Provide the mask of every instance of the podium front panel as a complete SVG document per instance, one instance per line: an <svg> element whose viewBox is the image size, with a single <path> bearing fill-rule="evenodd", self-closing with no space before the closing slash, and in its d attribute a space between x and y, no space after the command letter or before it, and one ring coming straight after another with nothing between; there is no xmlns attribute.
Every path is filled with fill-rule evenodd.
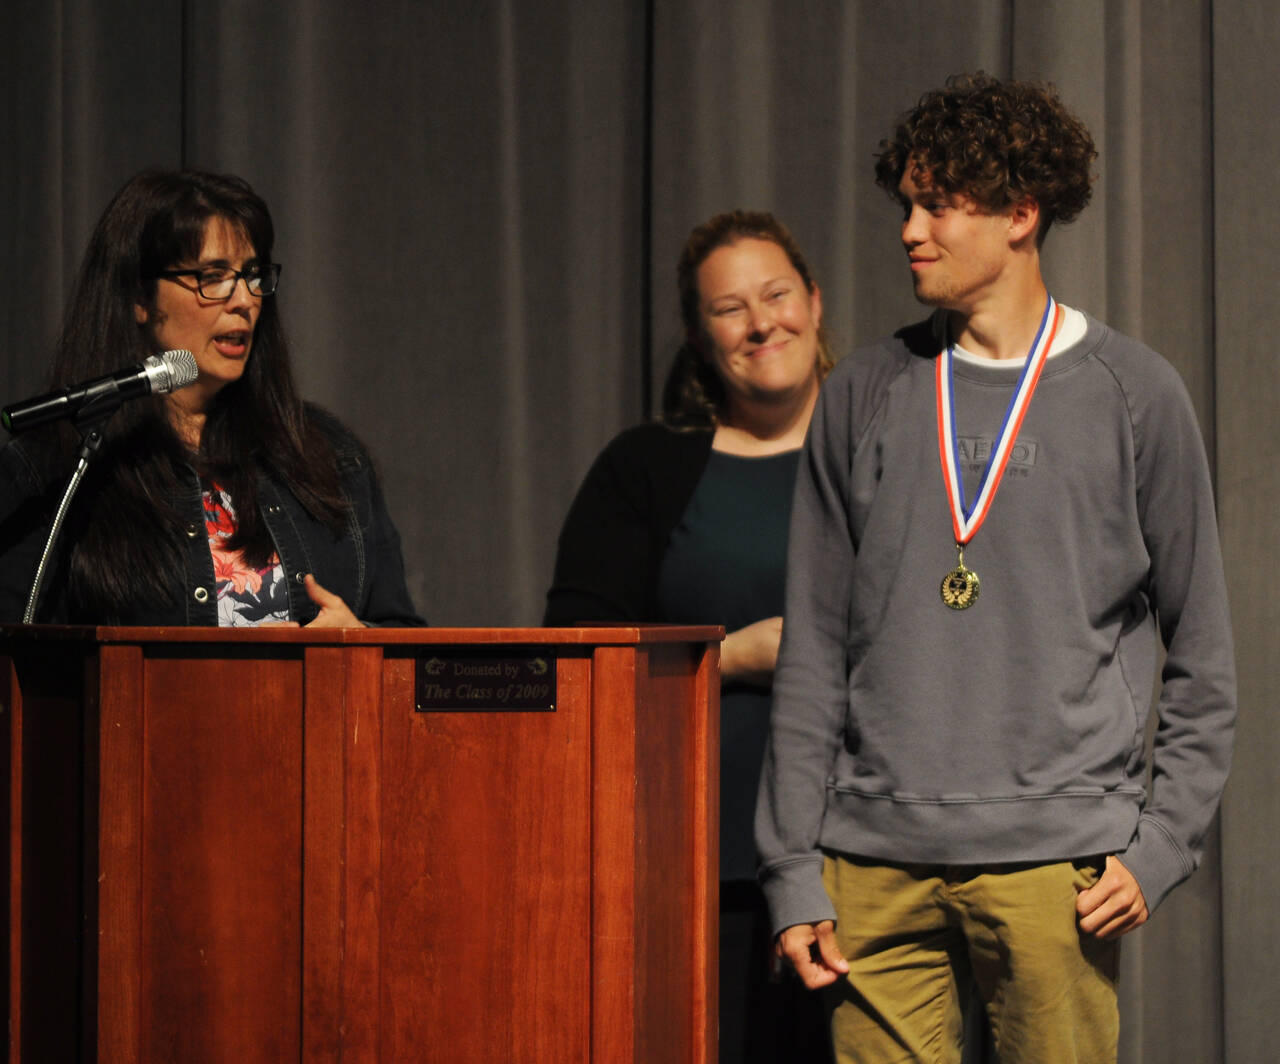
<svg viewBox="0 0 1280 1064"><path fill-rule="evenodd" d="M445 1061L710 1063L714 1059L718 630L456 630L230 633L213 630L36 629L5 630L7 730L10 1059L130 1061ZM436 648L524 646L544 646L556 669L555 709L419 711L414 697L418 657Z"/></svg>

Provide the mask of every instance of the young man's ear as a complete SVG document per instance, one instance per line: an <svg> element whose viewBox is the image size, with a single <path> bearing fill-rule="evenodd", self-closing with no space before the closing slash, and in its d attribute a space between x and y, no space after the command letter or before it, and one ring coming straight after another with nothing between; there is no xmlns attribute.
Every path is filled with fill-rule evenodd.
<svg viewBox="0 0 1280 1064"><path fill-rule="evenodd" d="M1028 196L1017 202L1009 209L1010 235L1011 244L1020 244L1028 239L1035 241L1038 234L1041 217L1038 202L1032 197Z"/></svg>
<svg viewBox="0 0 1280 1064"><path fill-rule="evenodd" d="M136 303L134 308L135 310L135 322L139 325L145 325L149 319L148 313L145 307L141 304Z"/></svg>

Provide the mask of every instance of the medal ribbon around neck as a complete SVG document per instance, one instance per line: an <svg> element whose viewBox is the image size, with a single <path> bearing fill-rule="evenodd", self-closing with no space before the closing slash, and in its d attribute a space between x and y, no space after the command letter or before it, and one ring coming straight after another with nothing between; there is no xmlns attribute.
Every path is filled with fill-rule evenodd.
<svg viewBox="0 0 1280 1064"><path fill-rule="evenodd" d="M1008 463L1010 455L1045 362L1062 321L1063 312L1050 295L1040 325L1006 413L994 448L983 473L977 495L971 507L965 507L964 489L954 415L953 342L948 342L936 361L936 389L939 449L944 481L949 500L957 548L969 542L985 520Z"/></svg>

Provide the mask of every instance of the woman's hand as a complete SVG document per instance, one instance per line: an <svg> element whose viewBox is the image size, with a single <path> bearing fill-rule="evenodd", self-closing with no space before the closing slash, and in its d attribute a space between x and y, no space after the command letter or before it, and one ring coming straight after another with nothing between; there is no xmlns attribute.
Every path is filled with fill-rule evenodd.
<svg viewBox="0 0 1280 1064"><path fill-rule="evenodd" d="M342 598L322 587L312 574L307 574L304 580L304 586L310 598L319 608L320 612L306 627L330 628L351 628L366 627L363 623L356 618Z"/></svg>
<svg viewBox="0 0 1280 1064"><path fill-rule="evenodd" d="M732 680L770 687L777 660L783 621L781 616L764 619L727 634L722 642L720 667L722 680Z"/></svg>

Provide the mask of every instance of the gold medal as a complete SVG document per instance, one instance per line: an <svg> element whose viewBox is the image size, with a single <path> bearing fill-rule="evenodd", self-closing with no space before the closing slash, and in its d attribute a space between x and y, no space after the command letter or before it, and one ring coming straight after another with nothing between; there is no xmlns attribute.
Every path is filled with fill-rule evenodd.
<svg viewBox="0 0 1280 1064"><path fill-rule="evenodd" d="M957 567L946 574L940 585L941 601L952 610L965 610L974 605L979 596L980 584L978 574L964 565L963 550L985 520L1005 471L1024 417L1063 319L1063 310L1047 293L1045 311L1011 398L972 505L967 507L954 413L953 369L954 343L947 342L935 362L935 384L940 459L959 559Z"/></svg>
<svg viewBox="0 0 1280 1064"><path fill-rule="evenodd" d="M945 575L941 583L940 592L943 603L948 607L955 610L968 609L977 601L980 589L980 581L977 573L965 566L963 558L963 545L957 544L959 558L957 567Z"/></svg>

